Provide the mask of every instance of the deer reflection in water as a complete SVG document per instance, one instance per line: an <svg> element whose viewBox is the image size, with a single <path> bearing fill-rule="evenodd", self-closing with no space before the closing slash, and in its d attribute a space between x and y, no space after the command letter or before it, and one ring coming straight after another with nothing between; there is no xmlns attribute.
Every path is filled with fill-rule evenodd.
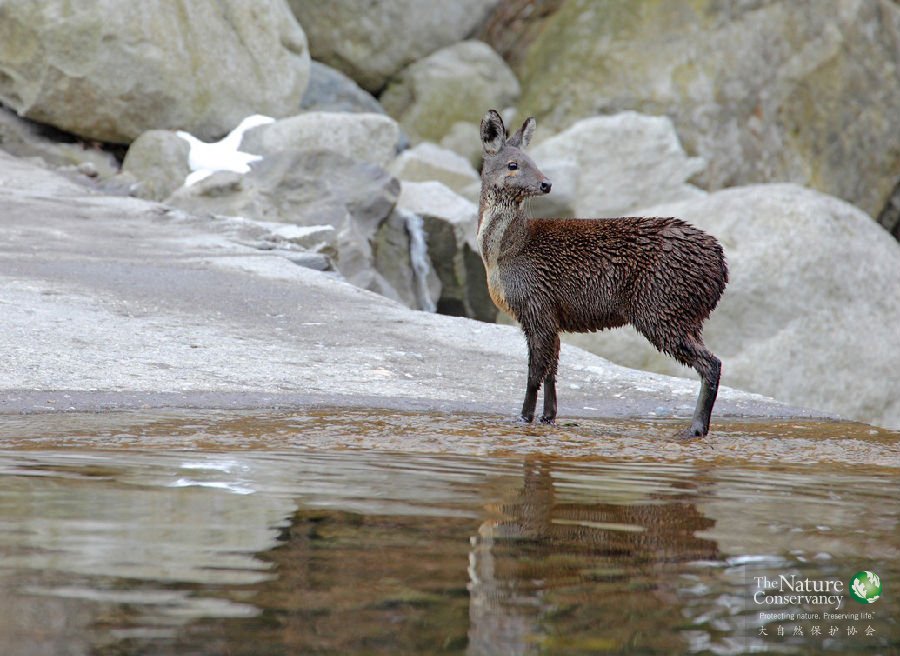
<svg viewBox="0 0 900 656"><path fill-rule="evenodd" d="M638 480L615 503L601 500L610 491L586 490L587 494L557 494L552 465L545 461L526 462L523 487L513 500L490 508L499 518L484 521L473 538L469 559L470 593L469 654L524 654L540 652L542 647L606 649L630 645L665 651L679 648L677 635L660 630L680 623L680 604L671 575L673 563L718 559L717 543L695 534L713 527L715 521L702 515L690 500L692 490L686 488L684 494L648 495L641 492Z"/></svg>
<svg viewBox="0 0 900 656"><path fill-rule="evenodd" d="M669 654L686 652L684 640L673 627L683 626L685 605L677 592L677 578L686 561L718 559L716 542L695 535L715 523L699 513L692 501L698 484L679 476L651 490L641 479L589 473L584 486L578 483L579 468L542 461L528 461L522 474L487 476L479 482L448 482L447 499L467 497L465 504L418 502L394 512L375 513L308 507L297 512L282 533L281 545L266 555L275 575L254 594L253 600L266 622L229 622L213 633L226 644L278 644L281 653L465 653L470 655L590 652L637 645L649 653ZM414 498L410 490L384 489L385 498ZM485 519L473 521L473 511Z"/></svg>

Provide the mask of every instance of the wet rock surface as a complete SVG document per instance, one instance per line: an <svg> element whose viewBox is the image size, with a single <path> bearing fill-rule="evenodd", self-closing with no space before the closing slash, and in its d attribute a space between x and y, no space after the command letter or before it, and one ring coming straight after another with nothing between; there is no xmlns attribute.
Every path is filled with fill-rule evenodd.
<svg viewBox="0 0 900 656"><path fill-rule="evenodd" d="M395 209L379 227L374 239L373 249L374 265L377 271L404 304L411 308L433 312L436 308L436 299L440 298L442 285L427 252L427 239L424 233L424 223L422 217L400 209Z"/></svg>

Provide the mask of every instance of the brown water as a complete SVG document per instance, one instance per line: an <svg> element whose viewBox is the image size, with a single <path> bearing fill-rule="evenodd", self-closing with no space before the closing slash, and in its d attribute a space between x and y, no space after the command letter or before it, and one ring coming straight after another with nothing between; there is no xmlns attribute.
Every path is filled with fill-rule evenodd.
<svg viewBox="0 0 900 656"><path fill-rule="evenodd" d="M524 427L489 417L326 409L291 413L49 415L0 418L0 654L486 654L587 654L900 653L900 458L900 435L856 424L819 422L724 422L708 440L683 442L669 438L676 423L585 420L559 427ZM844 591L829 602L754 604L758 576L847 582L856 571L873 570L882 578L882 598L861 606Z"/></svg>

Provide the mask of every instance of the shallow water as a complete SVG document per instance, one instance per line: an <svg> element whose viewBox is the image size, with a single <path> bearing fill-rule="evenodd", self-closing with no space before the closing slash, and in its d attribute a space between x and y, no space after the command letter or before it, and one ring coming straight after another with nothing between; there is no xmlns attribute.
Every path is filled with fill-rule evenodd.
<svg viewBox="0 0 900 656"><path fill-rule="evenodd" d="M828 422L720 422L708 440L684 442L669 438L677 423L585 420L557 427L524 427L484 415L452 416L329 408L293 413L68 414L0 417L0 654L36 654L585 654L900 653L900 603L893 591L900 581L900 435L857 424ZM825 604L755 604L758 577L836 581L843 585L859 570L877 571L883 584L882 598L863 606L843 592Z"/></svg>

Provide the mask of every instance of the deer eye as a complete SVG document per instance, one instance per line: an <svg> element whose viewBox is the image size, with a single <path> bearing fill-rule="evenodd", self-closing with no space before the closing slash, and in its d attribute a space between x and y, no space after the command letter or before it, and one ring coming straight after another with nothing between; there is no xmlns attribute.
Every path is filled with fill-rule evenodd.
<svg viewBox="0 0 900 656"><path fill-rule="evenodd" d="M513 161L514 162L509 162L507 166L508 170L517 170L518 168L518 163Z"/></svg>

